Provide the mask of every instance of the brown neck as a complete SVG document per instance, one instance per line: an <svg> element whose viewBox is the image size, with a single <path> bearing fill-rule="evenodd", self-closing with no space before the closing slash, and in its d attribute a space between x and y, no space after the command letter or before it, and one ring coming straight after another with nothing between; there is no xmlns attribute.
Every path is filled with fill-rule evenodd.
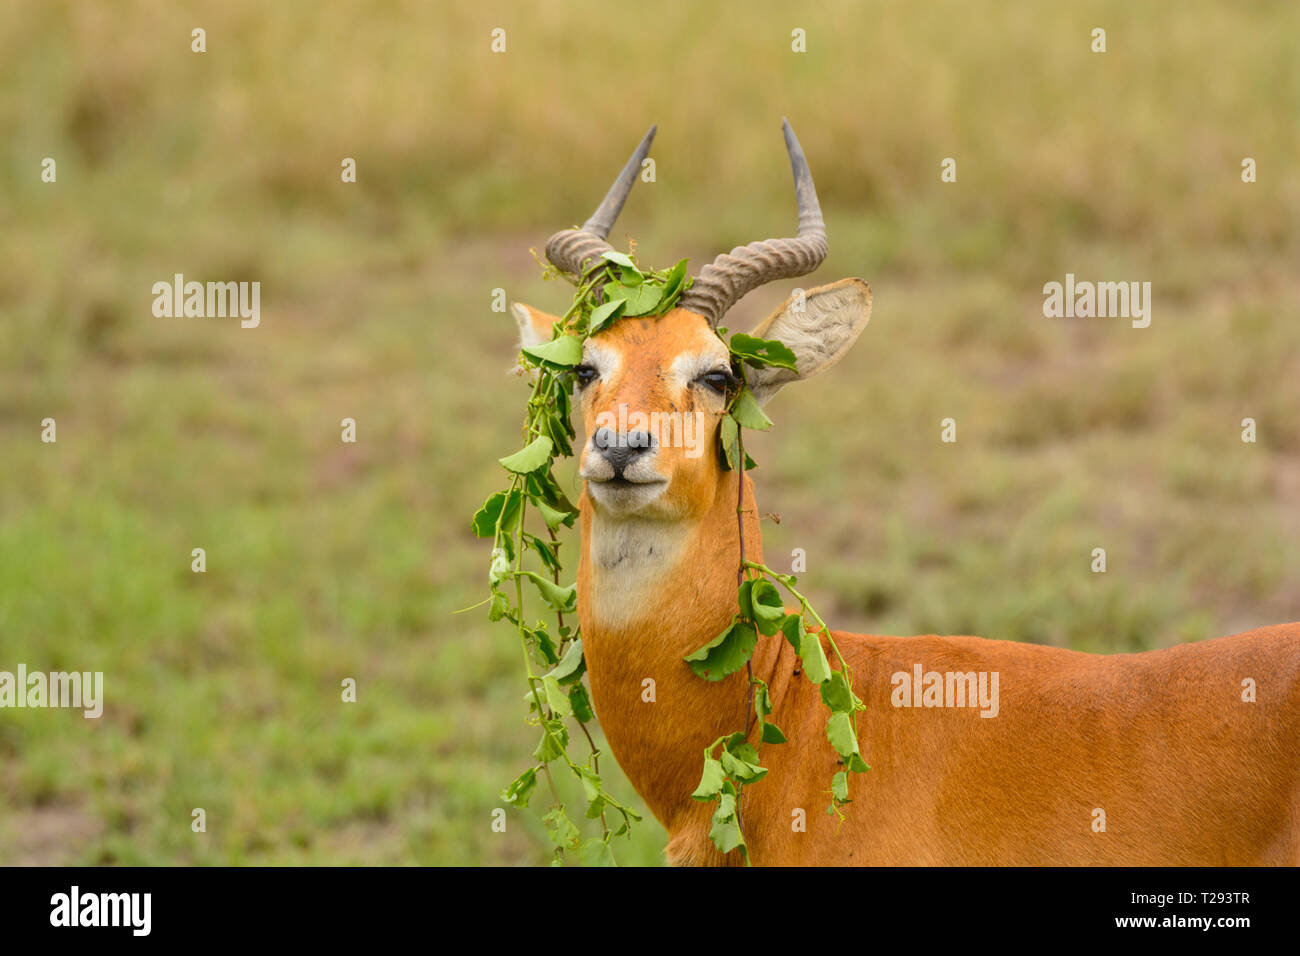
<svg viewBox="0 0 1300 956"><path fill-rule="evenodd" d="M693 802L688 798L699 782L703 750L720 736L746 728L748 688L744 670L716 683L697 678L682 659L721 633L735 614L739 546L737 520L737 475L729 471L721 476L711 507L696 520L673 522L611 518L596 512L586 494L581 499L582 550L578 573L578 609L595 708L615 759L656 817L668 828ZM745 477L744 537L746 558L762 561L761 537L751 481ZM775 661L764 655L755 657L755 676L767 679Z"/></svg>

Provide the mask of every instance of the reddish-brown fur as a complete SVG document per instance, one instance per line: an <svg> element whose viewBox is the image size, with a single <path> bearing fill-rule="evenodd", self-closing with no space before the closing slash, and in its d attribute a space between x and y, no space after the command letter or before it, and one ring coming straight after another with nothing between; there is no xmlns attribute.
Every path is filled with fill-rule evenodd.
<svg viewBox="0 0 1300 956"><path fill-rule="evenodd" d="M771 686L775 719L790 741L761 748L768 776L744 790L743 824L755 864L1023 864L1224 865L1300 863L1300 623L1141 654L1093 655L1050 647L968 637L891 637L834 632L867 709L859 718L859 738L871 772L851 777L851 802L842 823L826 812L831 777L840 767L825 735L826 709L782 637L760 638L753 671ZM715 684L697 678L681 659L719 634L734 614L738 552L736 474L722 470L714 454L690 461L677 453L664 455L670 504L644 528L682 537L674 558L661 564L637 549L645 538L629 533L615 557L593 561L593 535L612 533L587 492L582 496L582 553L578 576L579 612L595 708L616 760L669 834L667 857L676 864L739 864L739 853L724 859L708 841L711 806L692 800L707 744L745 726L749 698L744 671ZM658 320L622 320L599 336L602 345L624 351L623 375L590 388L582 400L585 416L620 400L654 409L690 401L664 385L662 372L683 349L699 347L702 319L679 309ZM926 671L999 672L1000 713L990 720L972 708L895 708L890 676L920 663ZM751 482L745 477L745 555L761 561L761 539ZM619 578L624 552L645 570ZM1256 681L1256 702L1243 701L1243 680ZM792 827L798 809L806 815L806 833ZM645 700L645 680L654 680L654 701ZM1105 813L1105 831L1094 829L1097 810ZM531 315L549 333L550 317ZM607 599L617 581L618 601Z"/></svg>

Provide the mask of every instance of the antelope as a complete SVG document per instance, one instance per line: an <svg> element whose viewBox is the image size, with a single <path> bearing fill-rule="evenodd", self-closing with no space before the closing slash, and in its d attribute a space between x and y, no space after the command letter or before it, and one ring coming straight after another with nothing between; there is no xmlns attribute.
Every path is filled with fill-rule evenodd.
<svg viewBox="0 0 1300 956"><path fill-rule="evenodd" d="M844 821L827 814L829 781L841 765L825 734L826 709L782 636L761 637L752 658L753 674L767 682L786 744L762 746L767 778L744 789L742 810L751 863L760 865L1300 865L1300 624L1292 623L1145 653L1102 655L972 636L884 636L831 632L855 675L854 691L865 703L857 729L870 772L853 775ZM622 405L651 412L701 413L713 447L735 371L715 328L738 299L766 282L810 274L828 254L826 229L808 163L788 122L783 125L798 207L797 235L738 246L706 266L673 309L658 318L621 318L587 340L576 378L586 436L579 456L581 553L578 571L578 610L594 706L613 756L668 835L666 859L675 865L738 865L740 853L718 854L708 836L712 807L692 799L708 744L747 725L750 686L743 670L715 683L698 679L682 659L723 632L734 616L741 530L747 559L763 561L759 515L749 474L725 469L715 453L693 457L654 439L616 442L588 425ZM868 324L873 298L867 282L849 277L786 300L752 334L784 342L797 356L797 370L746 369L748 384L762 404L790 382L812 377L838 362ZM550 237L545 255L561 270L578 276L601 253L655 135L652 127L590 220ZM512 308L525 346L550 339L557 317L516 302ZM948 706L954 674L970 693L995 691L996 707ZM653 702L643 695L646 678L654 680ZM949 677L935 694L930 674Z"/></svg>

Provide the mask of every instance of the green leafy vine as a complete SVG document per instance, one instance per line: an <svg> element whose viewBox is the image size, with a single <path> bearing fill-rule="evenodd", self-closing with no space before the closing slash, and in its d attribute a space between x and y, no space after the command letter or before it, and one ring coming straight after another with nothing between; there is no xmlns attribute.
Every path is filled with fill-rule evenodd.
<svg viewBox="0 0 1300 956"><path fill-rule="evenodd" d="M691 283L684 259L666 271L642 271L631 255L608 251L576 280L547 265L547 273L576 283L573 304L554 324L550 341L521 348L520 367L533 377L520 450L499 460L509 484L491 495L473 517L473 532L493 541L489 574L488 619L512 624L520 643L528 686L526 722L542 732L532 764L500 793L505 802L526 809L542 778L553 800L543 820L554 847L553 864L562 864L569 852L585 865L614 865L614 837L628 835L639 814L607 792L599 771L599 752L588 726L595 716L582 679L586 669L576 611L576 584L562 585L561 530L572 527L578 514L552 473L555 459L571 456L576 435L571 422L575 367L582 363L583 341L620 317L659 316L671 310ZM740 531L737 613L724 633L684 659L697 676L717 681L745 667L749 675L750 717L744 730L718 738L704 753L704 771L694 799L716 802L710 838L722 854L737 849L749 860L742 822L742 789L768 773L759 761L761 745L785 743L785 735L772 720L772 700L766 683L753 676L751 658L759 635L783 634L800 657L803 673L816 685L830 711L826 734L845 768L831 779L829 813L848 803L848 773L869 770L858 749L855 714L864 707L852 691L852 673L822 620L795 587L796 579L745 558L741 498L737 500L737 518ZM719 433L726 468L743 472L756 466L744 451L743 428L766 429L772 425L744 380L745 366L795 368L795 355L782 343L737 333L727 342L741 385L732 396ZM551 767L555 766L580 781L587 804L584 818L599 822L600 832L585 839L560 796ZM576 725L589 748L580 761L570 754L569 721ZM787 613L774 582L781 584L799 604L799 612ZM532 617L525 608L528 596L539 601L545 617ZM820 642L823 636L841 666L833 671ZM535 532L528 530L529 510L536 512ZM755 720L758 725L757 745L749 741Z"/></svg>
<svg viewBox="0 0 1300 956"><path fill-rule="evenodd" d="M785 733L768 717L774 712L769 687L752 672L752 657L759 636L782 634L798 656L804 676L819 687L821 698L830 711L825 732L843 767L832 776L828 811L843 819L842 805L849 803L849 773L866 773L870 768L861 755L858 740L856 714L865 707L853 691L853 674L824 621L796 588L797 579L747 558L745 552L743 514L744 471L755 467L744 448L743 429L766 430L772 426L745 378L745 367L795 369L796 356L785 344L736 332L728 343L734 368L738 370L743 384L730 402L720 428L720 441L727 468L738 471L737 521L740 553L737 577L737 611L728 627L710 642L684 658L697 677L719 681L746 667L751 703L745 730L720 737L704 750L704 769L693 799L716 803L709 836L717 849L725 854L737 849L750 861L742 823L741 797L744 787L763 778L768 770L760 764L761 745L786 743ZM777 582L799 603L799 611L787 613ZM833 670L822 646L823 638L840 664L839 670ZM749 741L755 720L758 725L757 745ZM805 619L811 618L815 627L809 628Z"/></svg>

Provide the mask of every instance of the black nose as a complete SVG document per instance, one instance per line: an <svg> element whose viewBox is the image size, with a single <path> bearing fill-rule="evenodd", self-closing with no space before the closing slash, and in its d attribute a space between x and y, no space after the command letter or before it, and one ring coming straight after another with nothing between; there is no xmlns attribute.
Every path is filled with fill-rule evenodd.
<svg viewBox="0 0 1300 956"><path fill-rule="evenodd" d="M652 436L647 431L629 431L620 436L614 428L598 428L593 437L593 443L603 457L612 466L615 478L622 478L625 468L639 456L650 450L654 445Z"/></svg>

